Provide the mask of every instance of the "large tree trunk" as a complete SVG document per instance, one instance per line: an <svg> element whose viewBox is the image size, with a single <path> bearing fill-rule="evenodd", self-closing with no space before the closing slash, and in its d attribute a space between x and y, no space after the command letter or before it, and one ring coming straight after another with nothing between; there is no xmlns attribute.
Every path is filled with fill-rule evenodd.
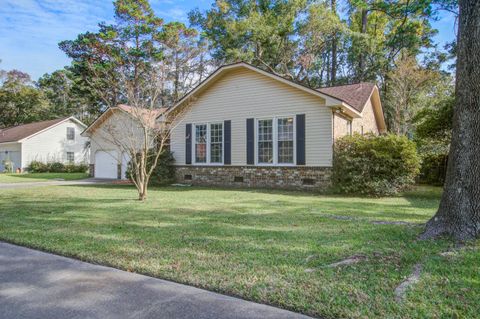
<svg viewBox="0 0 480 319"><path fill-rule="evenodd" d="M422 239L433 238L443 235L451 236L459 240L479 238L480 232L480 82L480 0L459 0L460 9L457 59L456 86L456 102L454 110L452 141L449 156L445 186L439 209L434 217L427 223L425 231L421 236Z"/></svg>

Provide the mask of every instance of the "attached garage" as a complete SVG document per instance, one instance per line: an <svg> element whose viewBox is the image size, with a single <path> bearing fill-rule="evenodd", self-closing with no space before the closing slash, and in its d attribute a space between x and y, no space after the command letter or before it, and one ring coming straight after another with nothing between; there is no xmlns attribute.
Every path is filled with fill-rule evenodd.
<svg viewBox="0 0 480 319"><path fill-rule="evenodd" d="M16 170L21 168L21 152L19 151L13 151L7 148L2 148L0 145L0 173L5 172L7 168L6 164L7 162L11 162L12 163L11 172L15 172Z"/></svg>
<svg viewBox="0 0 480 319"><path fill-rule="evenodd" d="M94 178L117 179L118 177L118 159L117 161L118 156L116 151L97 151L95 154L95 171Z"/></svg>
<svg viewBox="0 0 480 319"><path fill-rule="evenodd" d="M111 179L119 179L118 173L118 151L97 151L95 154L95 171L94 178ZM126 173L127 167L129 160L129 156L123 153L122 159L121 174L120 179L126 179Z"/></svg>

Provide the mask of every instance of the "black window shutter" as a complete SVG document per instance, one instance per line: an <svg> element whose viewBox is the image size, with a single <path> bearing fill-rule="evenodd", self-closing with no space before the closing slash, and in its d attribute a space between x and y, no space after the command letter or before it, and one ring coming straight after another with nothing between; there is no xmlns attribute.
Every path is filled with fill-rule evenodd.
<svg viewBox="0 0 480 319"><path fill-rule="evenodd" d="M192 124L186 124L185 143L185 164L192 164Z"/></svg>
<svg viewBox="0 0 480 319"><path fill-rule="evenodd" d="M250 118L246 120L246 133L247 147L246 151L247 155L247 165L254 165L254 136L254 118Z"/></svg>
<svg viewBox="0 0 480 319"><path fill-rule="evenodd" d="M305 114L297 114L296 117L296 159L297 165L305 165L305 131Z"/></svg>
<svg viewBox="0 0 480 319"><path fill-rule="evenodd" d="M231 121L229 120L225 120L224 123L224 164L226 165L230 165L231 163Z"/></svg>

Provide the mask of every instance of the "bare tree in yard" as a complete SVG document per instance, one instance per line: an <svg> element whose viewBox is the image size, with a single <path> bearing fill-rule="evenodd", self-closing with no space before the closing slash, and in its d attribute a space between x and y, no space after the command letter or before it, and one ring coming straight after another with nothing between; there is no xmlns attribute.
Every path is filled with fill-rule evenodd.
<svg viewBox="0 0 480 319"><path fill-rule="evenodd" d="M120 80L124 89L125 99L129 105L121 104L109 110L118 113L118 117L104 123L97 130L96 134L90 138L100 147L105 142L116 147L120 154L126 154L127 159L130 163L129 177L136 187L138 192L138 199L142 201L147 199L149 182L162 154L168 150L171 133L188 107L169 111L165 108L159 108L164 79L162 66L158 66L145 70L140 86L132 79L120 72L116 81ZM145 73L149 74L148 78Z"/></svg>
<svg viewBox="0 0 480 319"><path fill-rule="evenodd" d="M425 231L421 236L422 239L434 238L443 235L451 236L459 240L473 239L480 237L480 162L479 158L480 152L480 2L476 0L459 0L460 11L458 37L456 83L456 98L454 110L452 139L445 185L439 209L434 217L428 221Z"/></svg>

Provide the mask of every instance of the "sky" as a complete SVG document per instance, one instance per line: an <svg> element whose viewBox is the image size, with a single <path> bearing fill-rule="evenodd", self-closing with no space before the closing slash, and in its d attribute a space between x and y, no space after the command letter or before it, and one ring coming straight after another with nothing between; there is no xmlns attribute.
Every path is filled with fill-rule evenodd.
<svg viewBox="0 0 480 319"><path fill-rule="evenodd" d="M32 79L36 80L45 73L50 73L71 63L66 56L58 47L58 43L63 40L71 40L76 38L78 34L88 31L97 31L99 22L108 22L113 20L113 7L112 0L0 0L0 69L6 70L17 69L30 74ZM196 8L203 10L209 9L214 0L151 0L150 2L155 12L167 22L172 21L179 21L188 23L187 13ZM440 31L434 40L441 45L455 38L454 19L452 15L444 12L440 14L439 19L431 24Z"/></svg>

